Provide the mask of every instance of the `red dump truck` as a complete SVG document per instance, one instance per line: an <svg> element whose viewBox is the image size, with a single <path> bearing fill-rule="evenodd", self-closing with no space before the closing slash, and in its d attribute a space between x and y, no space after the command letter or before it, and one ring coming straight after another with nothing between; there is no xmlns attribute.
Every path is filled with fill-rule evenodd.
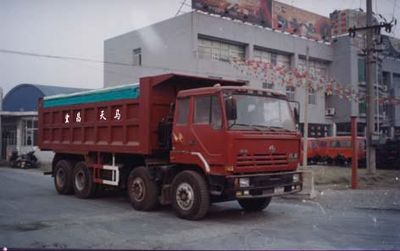
<svg viewBox="0 0 400 251"><path fill-rule="evenodd" d="M297 171L300 143L300 136L295 127L294 115L285 96L271 91L246 87L244 82L239 82L173 74L140 78L140 83L71 94L46 97L39 101L39 145L41 149L55 151L52 167L55 187L59 194L74 194L80 198L94 197L100 189L111 188L126 189L133 207L138 210L148 211L154 209L160 204L171 204L178 217L193 220L200 219L205 216L211 203L236 199L244 210L255 211L266 209L272 197L298 192L302 189L302 174Z"/></svg>

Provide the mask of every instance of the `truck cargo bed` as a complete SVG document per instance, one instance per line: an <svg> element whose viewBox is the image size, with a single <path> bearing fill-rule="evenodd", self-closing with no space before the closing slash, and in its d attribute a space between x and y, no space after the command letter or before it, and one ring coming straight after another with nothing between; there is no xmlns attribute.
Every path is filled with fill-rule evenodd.
<svg viewBox="0 0 400 251"><path fill-rule="evenodd" d="M140 83L82 92L66 95L49 96L39 101L39 147L43 150L50 150L58 152L73 153L101 152L143 154L151 154L159 150L157 130L160 121L171 113L171 106L175 101L178 91L198 87L211 86L217 83L225 85L243 85L243 82L221 80L172 74L166 74L158 76L141 78Z"/></svg>

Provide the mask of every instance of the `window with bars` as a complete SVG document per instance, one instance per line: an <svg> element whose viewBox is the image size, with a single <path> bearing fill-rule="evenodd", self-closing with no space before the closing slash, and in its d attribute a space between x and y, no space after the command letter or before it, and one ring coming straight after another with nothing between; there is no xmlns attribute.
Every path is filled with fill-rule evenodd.
<svg viewBox="0 0 400 251"><path fill-rule="evenodd" d="M312 60L310 60L309 63L309 71L312 76L323 78L326 78L328 73L327 68L328 70L328 64L323 62ZM306 64L306 60L304 59L299 59L297 67L300 71L305 72L307 67Z"/></svg>
<svg viewBox="0 0 400 251"><path fill-rule="evenodd" d="M272 83L264 82L262 85L264 89L274 89L274 84Z"/></svg>
<svg viewBox="0 0 400 251"><path fill-rule="evenodd" d="M268 51L264 50L256 49L254 51L254 56L253 56L255 60L260 61L265 63L269 63L273 65L284 66L289 67L290 65L290 57L287 55L280 54L273 52Z"/></svg>
<svg viewBox="0 0 400 251"><path fill-rule="evenodd" d="M275 53L271 53L271 64L273 65L277 65L277 54Z"/></svg>
<svg viewBox="0 0 400 251"><path fill-rule="evenodd" d="M198 38L198 54L199 58L216 60L219 61L224 61L228 62L229 60L234 58L239 59L245 59L245 50L244 46L239 45L235 44L231 44L223 41L214 40L203 38Z"/></svg>

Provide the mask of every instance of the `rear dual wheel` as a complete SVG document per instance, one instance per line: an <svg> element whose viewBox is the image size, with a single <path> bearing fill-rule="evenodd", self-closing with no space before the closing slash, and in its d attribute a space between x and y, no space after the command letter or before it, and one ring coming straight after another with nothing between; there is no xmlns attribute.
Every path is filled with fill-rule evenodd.
<svg viewBox="0 0 400 251"><path fill-rule="evenodd" d="M54 171L54 181L55 187L58 193L61 194L72 194L74 190L73 191L72 178L72 174L73 166L71 162L67 160L61 160L56 163L56 165Z"/></svg>
<svg viewBox="0 0 400 251"><path fill-rule="evenodd" d="M150 211L154 209L159 205L159 201L158 197L159 193L159 187L157 183L152 179L148 169L143 166L132 169L130 174L128 178L128 184L127 186L128 190L128 194L132 205L136 210L143 211Z"/></svg>
<svg viewBox="0 0 400 251"><path fill-rule="evenodd" d="M81 161L76 164L74 168L72 177L73 189L75 193L75 195L79 198L85 199L94 197L95 196L99 186L94 182L93 175L90 169L86 166L85 162Z"/></svg>

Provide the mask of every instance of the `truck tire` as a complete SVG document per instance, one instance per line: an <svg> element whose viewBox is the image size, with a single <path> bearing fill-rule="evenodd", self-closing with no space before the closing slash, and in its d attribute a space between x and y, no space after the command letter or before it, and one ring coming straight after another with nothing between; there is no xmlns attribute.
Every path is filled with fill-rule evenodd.
<svg viewBox="0 0 400 251"><path fill-rule="evenodd" d="M130 173L128 180L127 188L129 197L132 205L136 210L143 211L150 211L154 209L159 205L159 201L158 197L159 193L159 187L156 182L152 180L147 168L143 166L132 169Z"/></svg>
<svg viewBox="0 0 400 251"><path fill-rule="evenodd" d="M61 194L72 194L74 190L73 191L72 176L72 170L73 168L71 162L67 160L61 160L56 163L54 171L54 181L55 187L58 193Z"/></svg>
<svg viewBox="0 0 400 251"><path fill-rule="evenodd" d="M246 199L238 199L238 202L241 207L246 211L251 212L261 211L265 209L270 203L272 198L271 197L267 197L267 198Z"/></svg>
<svg viewBox="0 0 400 251"><path fill-rule="evenodd" d="M73 181L73 187L75 194L78 198L85 199L94 197L96 194L98 184L94 183L94 182L92 174L88 167L86 166L85 162L81 161L76 164L74 168L72 177Z"/></svg>
<svg viewBox="0 0 400 251"><path fill-rule="evenodd" d="M210 200L208 188L207 184L204 178L198 173L194 171L184 171L178 174L177 174L172 183L172 205L177 216L184 219L193 220L198 220L204 217L208 210L210 204Z"/></svg>

